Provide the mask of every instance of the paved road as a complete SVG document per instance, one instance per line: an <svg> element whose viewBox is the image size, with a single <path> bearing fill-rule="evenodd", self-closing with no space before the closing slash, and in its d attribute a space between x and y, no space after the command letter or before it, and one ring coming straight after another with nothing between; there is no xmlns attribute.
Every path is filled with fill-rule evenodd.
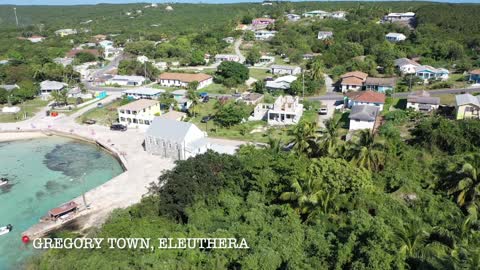
<svg viewBox="0 0 480 270"><path fill-rule="evenodd" d="M332 79L329 75L325 74L324 75L324 79L326 87L326 92L329 93L335 92L334 91L335 87L334 87L333 83L334 84Z"/></svg>
<svg viewBox="0 0 480 270"><path fill-rule="evenodd" d="M480 92L480 87L474 87L472 88L464 88L448 89L444 89L428 90L428 94L429 93L433 95L452 94L471 93L473 93ZM401 93L395 93L391 96L398 98L402 98L406 97L412 93L414 92L403 92Z"/></svg>
<svg viewBox="0 0 480 270"><path fill-rule="evenodd" d="M244 63L245 62L245 58L241 52L240 47L243 41L243 40L241 37L235 41L234 46L235 53L240 59L240 63Z"/></svg>

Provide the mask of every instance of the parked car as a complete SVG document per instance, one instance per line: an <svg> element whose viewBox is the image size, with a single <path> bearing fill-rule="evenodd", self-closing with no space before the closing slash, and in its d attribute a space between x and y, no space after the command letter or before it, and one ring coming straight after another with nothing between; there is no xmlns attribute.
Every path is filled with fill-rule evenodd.
<svg viewBox="0 0 480 270"><path fill-rule="evenodd" d="M328 113L328 109L327 106L322 106L319 110L318 108L318 113L324 115L326 115Z"/></svg>
<svg viewBox="0 0 480 270"><path fill-rule="evenodd" d="M92 119L87 119L83 121L84 124L91 125L96 124L96 120Z"/></svg>
<svg viewBox="0 0 480 270"><path fill-rule="evenodd" d="M202 117L201 122L202 123L207 123L209 121L214 119L214 117L209 115L210 116L206 116Z"/></svg>
<svg viewBox="0 0 480 270"><path fill-rule="evenodd" d="M210 96L207 96L203 98L202 102L204 103L208 103L210 98L208 97Z"/></svg>
<svg viewBox="0 0 480 270"><path fill-rule="evenodd" d="M100 102L101 103L97 103L97 108L102 108L103 106L104 105Z"/></svg>
<svg viewBox="0 0 480 270"><path fill-rule="evenodd" d="M110 126L110 130L119 131L126 131L127 129L127 127L121 124L113 124Z"/></svg>

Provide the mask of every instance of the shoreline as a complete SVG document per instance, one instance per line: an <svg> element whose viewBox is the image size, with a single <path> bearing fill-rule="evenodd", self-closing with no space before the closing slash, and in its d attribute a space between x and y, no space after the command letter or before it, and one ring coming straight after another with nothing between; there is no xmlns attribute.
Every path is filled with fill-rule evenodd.
<svg viewBox="0 0 480 270"><path fill-rule="evenodd" d="M0 142L9 142L13 141L24 140L49 137L48 136L48 135L43 132L39 131L0 131Z"/></svg>

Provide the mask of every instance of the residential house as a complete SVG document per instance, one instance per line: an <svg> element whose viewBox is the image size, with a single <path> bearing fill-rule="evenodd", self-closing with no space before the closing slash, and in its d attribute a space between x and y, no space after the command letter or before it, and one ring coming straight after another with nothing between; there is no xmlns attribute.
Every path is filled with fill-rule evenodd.
<svg viewBox="0 0 480 270"><path fill-rule="evenodd" d="M475 69L477 70L473 70L469 72L469 81L470 81L476 84L479 83L480 83L480 69Z"/></svg>
<svg viewBox="0 0 480 270"><path fill-rule="evenodd" d="M384 16L383 18L383 22L411 22L415 20L415 13L411 12L407 12L405 13L390 13Z"/></svg>
<svg viewBox="0 0 480 270"><path fill-rule="evenodd" d="M257 18L252 20L252 25L255 26L261 25L265 25L267 26L275 23L275 19L267 18Z"/></svg>
<svg viewBox="0 0 480 270"><path fill-rule="evenodd" d="M303 54L303 60L311 60L315 58L316 56L320 56L322 54L318 53L306 53L308 54Z"/></svg>
<svg viewBox="0 0 480 270"><path fill-rule="evenodd" d="M264 95L263 94L255 93L247 93L243 95L239 101L246 103L248 105L255 105L259 103L264 99Z"/></svg>
<svg viewBox="0 0 480 270"><path fill-rule="evenodd" d="M265 0L267 1L263 1L261 5L264 6L272 6L273 5L273 1L271 1Z"/></svg>
<svg viewBox="0 0 480 270"><path fill-rule="evenodd" d="M49 98L51 93L57 91L57 92L62 90L65 89L68 85L65 83L56 81L52 81L46 80L47 81L42 81L40 84L40 91L42 99L47 99Z"/></svg>
<svg viewBox="0 0 480 270"><path fill-rule="evenodd" d="M318 40L324 40L328 39L333 38L333 32L329 31L319 31L317 37Z"/></svg>
<svg viewBox="0 0 480 270"><path fill-rule="evenodd" d="M229 61L240 62L240 57L238 55L234 54L218 54L213 58L215 58L215 62L220 63L218 62Z"/></svg>
<svg viewBox="0 0 480 270"><path fill-rule="evenodd" d="M223 38L222 40L229 44L233 44L235 42L235 38L233 37L225 37L227 38Z"/></svg>
<svg viewBox="0 0 480 270"><path fill-rule="evenodd" d="M358 71L352 71L354 72L349 72L342 75L340 84L341 86L341 92L354 91L362 90L363 84L368 76L368 74Z"/></svg>
<svg viewBox="0 0 480 270"><path fill-rule="evenodd" d="M146 82L146 78L142 76L136 76L120 75L116 75L106 81L105 84L107 85L111 85L130 86L138 86L142 85Z"/></svg>
<svg viewBox="0 0 480 270"><path fill-rule="evenodd" d="M380 108L379 109L379 111L382 111L384 106L386 97L385 94L377 92L371 91L362 91L358 92L351 92L346 94L346 95L348 99L347 104L349 108L352 108L356 106L363 105L367 105Z"/></svg>
<svg viewBox="0 0 480 270"><path fill-rule="evenodd" d="M73 66L73 70L81 74L81 79L89 79L92 71L92 70L90 69L95 68L99 65L98 64L97 62L84 62L86 63L81 63L83 64Z"/></svg>
<svg viewBox="0 0 480 270"><path fill-rule="evenodd" d="M187 118L187 114L185 113L172 110L171 110L166 113L163 114L159 117L163 118L178 121L182 121Z"/></svg>
<svg viewBox="0 0 480 270"><path fill-rule="evenodd" d="M160 75L158 81L159 84L166 87L187 87L189 83L196 81L199 83L197 89L203 88L213 83L213 77L209 75L201 73L189 74L191 73L175 73L165 72Z"/></svg>
<svg viewBox="0 0 480 270"><path fill-rule="evenodd" d="M367 105L357 105L352 107L349 116L350 121L349 122L349 130L361 130L365 129L374 130L375 122L379 113L379 107Z"/></svg>
<svg viewBox="0 0 480 270"><path fill-rule="evenodd" d="M254 66L262 66L270 64L274 62L275 61L275 57L271 56L261 56L258 63L254 64Z"/></svg>
<svg viewBox="0 0 480 270"><path fill-rule="evenodd" d="M423 65L415 68L415 75L420 78L426 80L434 79L435 80L447 80L449 77L449 71L446 69L442 68L438 68L438 69L427 65Z"/></svg>
<svg viewBox="0 0 480 270"><path fill-rule="evenodd" d="M468 93L466 94L456 95L456 119L480 119L480 96L474 96Z"/></svg>
<svg viewBox="0 0 480 270"><path fill-rule="evenodd" d="M258 30L254 32L255 38L255 40L268 40L272 38L276 35L277 31L262 30Z"/></svg>
<svg viewBox="0 0 480 270"><path fill-rule="evenodd" d="M301 16L296 14L287 14L286 16L288 21L296 22L297 21L301 19Z"/></svg>
<svg viewBox="0 0 480 270"><path fill-rule="evenodd" d="M68 91L68 97L70 98L74 98L89 99L93 98L93 94L92 93L87 91L83 92L82 91L79 87L74 87Z"/></svg>
<svg viewBox="0 0 480 270"><path fill-rule="evenodd" d="M331 18L336 19L345 19L347 14L347 12L343 11L335 11L331 13Z"/></svg>
<svg viewBox="0 0 480 270"><path fill-rule="evenodd" d="M201 131L197 126L193 124L160 117L156 117L146 132L145 143L145 148L147 152L153 155L157 155L163 158L170 158L174 160L184 160L206 152L209 147L205 132Z"/></svg>
<svg viewBox="0 0 480 270"><path fill-rule="evenodd" d="M113 41L107 40L103 40L99 42L98 41L99 46L103 48L104 49L108 47L113 47L113 43L114 45Z"/></svg>
<svg viewBox="0 0 480 270"><path fill-rule="evenodd" d="M58 57L60 58L55 58L54 57L53 62L61 65L65 67L72 64L74 59L69 57L62 57L64 58Z"/></svg>
<svg viewBox="0 0 480 270"><path fill-rule="evenodd" d="M165 90L153 88L145 87L141 87L139 88L135 88L123 91L122 94L132 99L153 99L155 100L159 98L161 94L166 92Z"/></svg>
<svg viewBox="0 0 480 270"><path fill-rule="evenodd" d="M124 125L130 128L145 128L149 126L156 116L160 116L161 113L159 101L155 100L147 99L140 99L124 105L117 108L118 115L118 119L119 123Z"/></svg>
<svg viewBox="0 0 480 270"><path fill-rule="evenodd" d="M281 75L296 75L301 73L302 72L301 67L297 66L278 65L272 65L270 68L270 70L272 74Z"/></svg>
<svg viewBox="0 0 480 270"><path fill-rule="evenodd" d="M391 32L385 35L387 41L394 42L398 42L406 40L407 37L403 34L401 33L397 33Z"/></svg>
<svg viewBox="0 0 480 270"><path fill-rule="evenodd" d="M267 81L266 83L266 87L269 91L286 90L290 89L290 87L291 83L295 81L297 78L297 76L290 75L286 75L286 76L279 77L272 81Z"/></svg>
<svg viewBox="0 0 480 270"><path fill-rule="evenodd" d="M62 29L55 31L55 35L62 37L68 36L69 35L73 35L77 34L77 30L75 29Z"/></svg>
<svg viewBox="0 0 480 270"><path fill-rule="evenodd" d="M177 103L177 108L182 111L185 111L189 109L192 103L192 101L187 98L187 93L188 91L184 89L180 89L172 92L170 93L173 95L174 99Z"/></svg>
<svg viewBox="0 0 480 270"><path fill-rule="evenodd" d="M93 36L94 41L99 42L105 40L106 40L107 36L105 35L100 34Z"/></svg>
<svg viewBox="0 0 480 270"><path fill-rule="evenodd" d="M415 71L418 66L420 66L420 64L414 61L407 58L399 58L394 61L395 67L397 67L399 70L401 74L415 74Z"/></svg>
<svg viewBox="0 0 480 270"><path fill-rule="evenodd" d="M387 91L393 91L394 88L396 84L396 78L381 78L367 77L364 84L366 90L371 90L384 93Z"/></svg>
<svg viewBox="0 0 480 270"><path fill-rule="evenodd" d="M16 84L0 84L0 89L5 89L5 90L10 92L10 91L21 88Z"/></svg>
<svg viewBox="0 0 480 270"><path fill-rule="evenodd" d="M259 103L255 108L252 116L249 117L249 120L267 120L268 125L290 125L297 124L300 120L303 114L303 105L299 103L299 98L290 96L279 96L273 104Z"/></svg>
<svg viewBox="0 0 480 270"><path fill-rule="evenodd" d="M123 50L123 48L107 47L104 50L104 54L103 54L105 59L110 60L111 60L121 53Z"/></svg>
<svg viewBox="0 0 480 270"><path fill-rule="evenodd" d="M32 36L25 38L28 40L33 43L37 43L41 42L45 40L45 37L37 35L32 35Z"/></svg>
<svg viewBox="0 0 480 270"><path fill-rule="evenodd" d="M324 19L331 16L330 12L325 11L321 10L313 10L315 11L311 11L304 13L303 14L304 17L315 17L319 18Z"/></svg>
<svg viewBox="0 0 480 270"><path fill-rule="evenodd" d="M438 97L431 97L429 93L426 91L419 91L412 94L408 95L407 100L407 104L406 108L408 109L410 108L416 111L429 112L438 109L438 108L440 104L440 98Z"/></svg>

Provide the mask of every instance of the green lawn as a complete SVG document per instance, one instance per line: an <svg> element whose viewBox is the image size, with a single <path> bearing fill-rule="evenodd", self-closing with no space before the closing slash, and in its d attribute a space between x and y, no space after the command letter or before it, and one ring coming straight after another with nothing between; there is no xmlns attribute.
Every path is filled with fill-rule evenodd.
<svg viewBox="0 0 480 270"><path fill-rule="evenodd" d="M21 121L24 120L23 117L26 112L27 119L32 117L33 116L44 107L48 105L48 101L42 100L39 98L34 98L36 99L29 100L21 104L14 105L21 108L21 111L17 113L13 114L6 114L0 113L0 123L15 122ZM1 110L2 106L0 106Z"/></svg>
<svg viewBox="0 0 480 270"><path fill-rule="evenodd" d="M101 108L95 108L88 111L76 119L76 122L81 123L85 120L90 119L96 120L98 124L108 126L117 121L118 116L117 112L117 108L121 105L122 100L118 100L111 103L105 105Z"/></svg>
<svg viewBox="0 0 480 270"><path fill-rule="evenodd" d="M251 68L249 70L250 77L252 77L258 80L262 80L268 77L272 77L272 74L266 71L269 71L265 69L261 69Z"/></svg>
<svg viewBox="0 0 480 270"><path fill-rule="evenodd" d="M456 105L455 104L455 96L457 95L451 94L443 94L441 95L431 95L434 97L440 97L440 104L452 106Z"/></svg>

